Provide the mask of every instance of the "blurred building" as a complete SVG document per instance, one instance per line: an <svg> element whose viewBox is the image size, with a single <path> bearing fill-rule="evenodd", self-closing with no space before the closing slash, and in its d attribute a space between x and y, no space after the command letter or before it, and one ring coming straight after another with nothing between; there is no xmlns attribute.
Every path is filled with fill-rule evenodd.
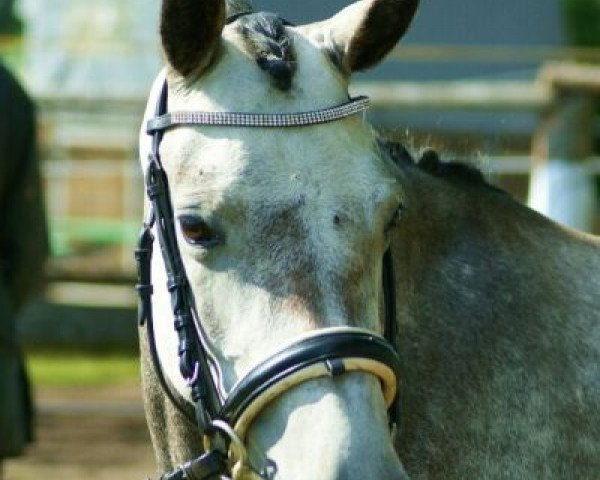
<svg viewBox="0 0 600 480"><path fill-rule="evenodd" d="M160 0L104 0L100 3L81 0L18 0L27 26L27 48L29 75L36 91L64 91L89 94L104 93L127 95L146 91L150 80L160 64L157 40L157 22ZM418 44L467 46L472 45L557 46L565 44L565 33L559 0L508 0L501 2L493 0L461 0L457 2L422 2L417 17L401 46ZM369 79L442 79L497 76L512 77L531 77L541 62L534 59L516 56L508 60L463 61L459 59L413 62L387 61L384 66L366 74ZM278 12L293 22L303 23L322 19L332 15L351 2L340 0L305 0L301 2L274 0L254 0L255 8ZM10 0L0 0L0 6Z"/></svg>
<svg viewBox="0 0 600 480"><path fill-rule="evenodd" d="M50 95L128 97L145 94L161 64L158 46L157 27L160 0L104 0L97 2L74 0L20 0L19 8L26 25L26 74L33 93L38 96Z"/></svg>
<svg viewBox="0 0 600 480"><path fill-rule="evenodd" d="M105 0L101 2L90 2L83 0L18 0L27 28L27 73L34 93L61 92L66 94L123 96L144 95L161 62L158 45L157 22L160 0ZM507 46L524 47L541 46L549 47L565 45L565 30L561 12L561 0L507 0L503 2L492 0L461 0L457 2L422 2L418 14L400 48L418 45L441 46ZM456 57L428 59L426 55L418 61L389 60L377 69L358 75L358 79L391 80L432 80L478 78L533 78L543 60L516 54L506 59L481 54L479 59L463 59L460 54ZM332 15L351 2L340 0L305 0L301 2L274 0L254 0L255 8L279 12L292 22L303 23L318 20ZM427 126L428 119L412 115L415 126ZM407 121L411 119L393 118L389 122ZM481 125L479 117L472 124Z"/></svg>
<svg viewBox="0 0 600 480"><path fill-rule="evenodd" d="M561 8L561 0L474 0L432 1L422 0L417 14L406 36L399 45L400 49L414 45L473 46L477 45L496 46L560 46L565 44L565 31ZM531 76L541 61L515 55L500 62L497 58L462 61L455 58L437 58L433 61L408 62L404 61L386 61L384 66L363 74L367 79L400 79L405 80L420 79L433 80L465 78L480 78L495 75L518 77ZM292 22L300 24L320 20L331 16L352 2L347 0L304 0L300 2L273 0L254 0L255 7L280 13Z"/></svg>

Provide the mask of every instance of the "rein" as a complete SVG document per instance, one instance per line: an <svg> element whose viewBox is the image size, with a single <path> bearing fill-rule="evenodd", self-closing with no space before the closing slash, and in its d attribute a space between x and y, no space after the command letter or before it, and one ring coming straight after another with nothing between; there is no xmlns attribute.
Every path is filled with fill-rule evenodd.
<svg viewBox="0 0 600 480"><path fill-rule="evenodd" d="M362 329L346 327L324 329L301 336L256 366L227 393L220 391L220 368L210 350L208 339L194 305L193 296L176 239L175 221L167 176L161 161L160 146L165 130L180 125L192 125L273 128L299 127L335 121L364 111L369 106L367 97L359 97L339 106L311 112L278 114L222 112L167 112L168 86L165 80L157 103L155 117L148 122L147 131L152 137L152 148L145 178L147 194L151 205L140 236L135 254L138 268L138 283L136 287L140 297L138 319L140 326L146 324L151 357L161 385L176 407L190 418L189 409L182 405L161 368L153 329L151 267L155 230L167 275L167 288L170 294L174 325L179 341L178 353L180 373L189 386L195 413L193 421L205 439L205 454L162 476L160 480L205 480L222 475L230 475L235 479L243 469L250 468L243 442L245 433L252 421L273 398L301 383L322 376L338 376L350 371L360 371L373 374L380 379L391 427L396 426L398 405L397 384L399 361L395 348L396 322L394 275L391 251L387 251L383 258L383 285L385 312L383 337Z"/></svg>

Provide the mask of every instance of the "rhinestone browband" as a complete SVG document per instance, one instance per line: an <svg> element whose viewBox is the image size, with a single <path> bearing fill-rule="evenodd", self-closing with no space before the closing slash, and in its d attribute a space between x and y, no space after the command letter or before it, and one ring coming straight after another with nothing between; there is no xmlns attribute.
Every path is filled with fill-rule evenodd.
<svg viewBox="0 0 600 480"><path fill-rule="evenodd" d="M369 97L361 96L353 98L345 104L320 110L295 113L256 113L234 112L190 112L184 111L172 112L153 118L147 122L147 132L151 133L169 128L176 125L193 125L272 128L298 127L321 124L335 121L367 110L370 105Z"/></svg>

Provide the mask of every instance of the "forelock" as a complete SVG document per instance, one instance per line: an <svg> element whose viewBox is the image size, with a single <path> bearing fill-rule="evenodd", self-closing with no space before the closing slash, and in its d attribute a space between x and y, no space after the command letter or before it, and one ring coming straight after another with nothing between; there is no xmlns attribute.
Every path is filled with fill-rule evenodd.
<svg viewBox="0 0 600 480"><path fill-rule="evenodd" d="M296 69L296 57L292 40L287 31L285 22L277 15L264 12L241 17L238 21L238 30L245 40L248 49L259 67L269 75L275 87L284 91L290 90Z"/></svg>

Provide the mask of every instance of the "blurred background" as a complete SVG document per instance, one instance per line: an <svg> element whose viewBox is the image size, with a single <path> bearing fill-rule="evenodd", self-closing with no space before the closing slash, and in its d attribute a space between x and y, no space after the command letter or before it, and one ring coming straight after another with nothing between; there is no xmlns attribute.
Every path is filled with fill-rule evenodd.
<svg viewBox="0 0 600 480"><path fill-rule="evenodd" d="M140 478L153 472L153 462L140 404L137 358L133 250L142 217L143 184L137 158L137 135L148 90L162 63L156 32L160 0L102 0L0 0L0 58L20 80L36 103L41 172L49 226L51 254L46 271L47 285L42 296L21 311L16 326L27 355L27 365L34 387L38 416L37 440L24 457L6 462L5 479L62 478ZM378 128L418 149L432 145L450 159L461 158L478 164L489 178L534 208L564 224L590 232L600 233L598 182L600 171L600 0L461 0L446 2L424 0L410 32L382 66L354 78L353 91L371 95L374 105L369 118ZM331 16L349 2L313 0L293 1L255 0L256 8L278 12L294 23L303 23Z"/></svg>

